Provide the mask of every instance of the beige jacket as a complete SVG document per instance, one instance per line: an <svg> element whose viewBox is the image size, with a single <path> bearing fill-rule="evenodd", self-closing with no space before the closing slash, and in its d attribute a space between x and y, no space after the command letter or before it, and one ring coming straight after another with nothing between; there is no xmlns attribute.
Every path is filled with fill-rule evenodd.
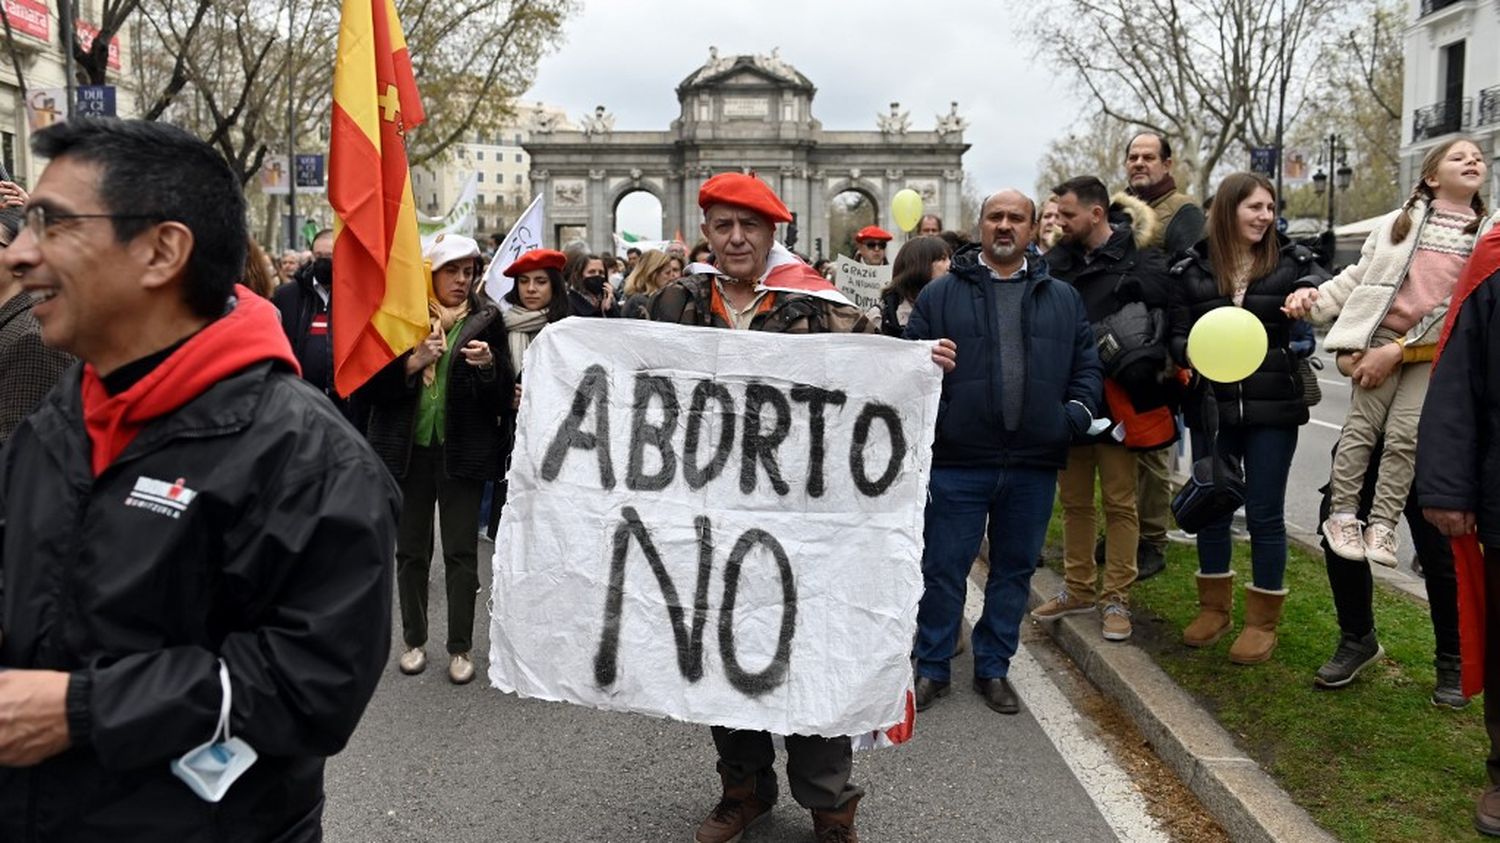
<svg viewBox="0 0 1500 843"><path fill-rule="evenodd" d="M1419 200L1410 211L1398 209L1383 218L1378 228L1366 239L1358 261L1318 287L1319 296L1308 314L1309 321L1322 325L1333 324L1323 344L1329 352L1360 351L1368 348L1374 333L1388 313L1398 291L1406 276L1428 215L1427 203ZM1445 302L1417 323L1406 335L1407 347L1436 345L1449 306ZM1413 226L1407 237L1399 244L1391 243L1391 229L1397 219L1406 212L1411 215ZM1496 221L1498 214L1482 220L1477 236L1482 236Z"/></svg>

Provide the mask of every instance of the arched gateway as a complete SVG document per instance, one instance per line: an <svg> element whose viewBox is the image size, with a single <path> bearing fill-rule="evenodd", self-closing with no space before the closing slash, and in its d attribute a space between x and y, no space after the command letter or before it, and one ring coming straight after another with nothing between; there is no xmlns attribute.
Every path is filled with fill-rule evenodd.
<svg viewBox="0 0 1500 843"><path fill-rule="evenodd" d="M877 131L825 131L811 113L815 85L776 55L720 57L712 47L709 61L686 78L676 89L682 112L667 131L613 131L613 119L601 105L577 132L552 130L544 122L525 145L532 164L531 183L535 192L545 195L546 231L553 246L582 237L594 251L610 250L614 209L623 196L642 189L662 200L664 237L679 229L689 240L696 239L700 219L695 202L699 185L714 173L753 170L775 189L798 219L797 251L814 254L820 241L827 257L839 248L830 242L830 213L835 196L854 189L874 201L876 220L887 227L890 197L905 187L922 194L927 212L940 214L950 226L959 223L965 122L958 116L956 102L948 115L938 115L933 131L909 131L910 118L893 102L890 113L877 115Z"/></svg>

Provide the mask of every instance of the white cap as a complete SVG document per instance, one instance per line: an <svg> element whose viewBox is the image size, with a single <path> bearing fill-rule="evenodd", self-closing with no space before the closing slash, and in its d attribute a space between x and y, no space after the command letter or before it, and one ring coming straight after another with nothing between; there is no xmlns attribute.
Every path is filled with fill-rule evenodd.
<svg viewBox="0 0 1500 843"><path fill-rule="evenodd" d="M474 239L466 236L449 233L440 233L423 249L423 258L429 262L434 271L451 262L466 258L477 258L481 256L479 245Z"/></svg>

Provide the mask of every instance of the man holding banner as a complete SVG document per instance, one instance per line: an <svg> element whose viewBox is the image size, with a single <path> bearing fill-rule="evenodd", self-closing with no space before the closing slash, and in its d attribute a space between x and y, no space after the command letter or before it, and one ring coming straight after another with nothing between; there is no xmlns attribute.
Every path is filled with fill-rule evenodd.
<svg viewBox="0 0 1500 843"><path fill-rule="evenodd" d="M654 295L647 308L651 320L686 325L784 333L875 332L868 320L827 281L775 242L775 226L792 219L784 204L766 184L750 174L724 173L707 180L700 189L699 203L705 215L702 230L717 257L721 275L689 275L675 281ZM745 827L768 812L776 797L773 736L764 731L714 726L712 732L719 755L718 769L723 785L723 797L696 831L697 843L724 843L738 839ZM854 814L863 790L851 783L853 753L849 736L789 735L785 739L788 777L795 800L812 811L817 840L858 840L853 831ZM946 372L954 367L955 347L945 340L935 345L931 359Z"/></svg>

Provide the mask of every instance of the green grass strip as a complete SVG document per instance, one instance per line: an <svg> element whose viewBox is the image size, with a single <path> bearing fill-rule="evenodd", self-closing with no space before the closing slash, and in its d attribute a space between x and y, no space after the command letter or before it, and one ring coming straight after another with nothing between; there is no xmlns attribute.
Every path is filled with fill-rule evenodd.
<svg viewBox="0 0 1500 843"><path fill-rule="evenodd" d="M1286 577L1289 594L1272 661L1248 668L1231 664L1226 654L1243 620L1243 587L1250 582L1249 546L1239 541L1234 552L1235 583L1234 631L1212 647L1196 651L1181 644L1180 632L1196 616L1196 548L1170 543L1166 572L1131 588L1135 628L1134 643L1151 654L1164 671L1212 712L1249 755L1256 760L1324 827L1345 841L1447 841L1480 839L1471 826L1475 800L1487 782L1484 763L1488 748L1480 697L1460 712L1432 706L1434 638L1426 606L1378 582L1374 597L1377 633L1388 657L1366 669L1352 685L1340 691L1316 691L1312 681L1315 670L1331 655L1340 636L1323 560L1292 547ZM1061 573L1061 516L1056 514L1049 529L1049 563Z"/></svg>

